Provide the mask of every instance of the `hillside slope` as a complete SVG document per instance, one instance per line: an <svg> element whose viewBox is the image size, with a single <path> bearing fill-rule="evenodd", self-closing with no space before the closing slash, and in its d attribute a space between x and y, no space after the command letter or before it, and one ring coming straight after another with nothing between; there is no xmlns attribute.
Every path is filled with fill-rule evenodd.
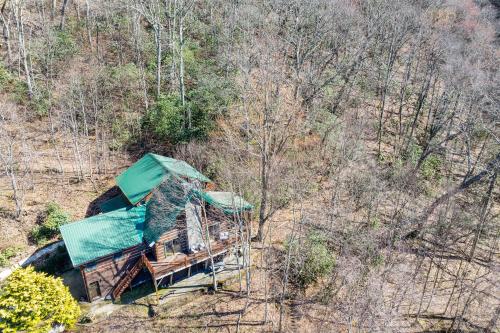
<svg viewBox="0 0 500 333"><path fill-rule="evenodd" d="M159 318L151 318L132 305L104 320L81 327L85 331L163 331L166 326L185 331L383 331L406 332L435 331L495 331L498 320L498 234L499 192L497 175L500 167L498 19L488 1L347 1L341 0L205 1L182 0L108 1L4 1L1 10L2 40L0 56L0 262L4 267L59 236L37 242L32 231L43 222L48 204L54 202L75 221L91 213L94 202L114 186L114 176L149 151L186 160L226 190L240 193L256 207L251 227L254 235L253 278L240 294L237 283L217 295L198 295L175 308L162 307Z"/></svg>

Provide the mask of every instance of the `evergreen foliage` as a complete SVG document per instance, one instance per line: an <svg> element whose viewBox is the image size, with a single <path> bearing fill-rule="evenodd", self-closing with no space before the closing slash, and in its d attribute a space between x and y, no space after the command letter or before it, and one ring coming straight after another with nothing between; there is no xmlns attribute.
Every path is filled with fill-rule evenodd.
<svg viewBox="0 0 500 333"><path fill-rule="evenodd" d="M333 253L328 247L326 238L322 235L316 232L309 232L301 245L296 241L289 241L286 245L287 251L291 251L290 266L291 275L290 278L291 282L293 283L303 290L317 282L323 277L330 273L333 269L335 264L335 259Z"/></svg>
<svg viewBox="0 0 500 333"><path fill-rule="evenodd" d="M44 218L42 223L34 228L31 233L31 237L38 245L43 244L52 239L60 235L59 227L64 224L70 221L69 215L56 203L51 202L47 204L46 209L44 213Z"/></svg>
<svg viewBox="0 0 500 333"><path fill-rule="evenodd" d="M19 269L13 272L7 279L5 283L0 290L0 331L5 333L18 332L28 332L37 333L48 332L55 325L64 325L67 329L72 327L76 322L80 314L80 309L77 302L73 299L68 289L59 278L54 278L42 273L35 272L31 266L25 269Z"/></svg>
<svg viewBox="0 0 500 333"><path fill-rule="evenodd" d="M4 267L8 265L9 264L9 260L15 256L19 250L19 249L20 248L11 246L12 247L8 247L0 251L0 267Z"/></svg>

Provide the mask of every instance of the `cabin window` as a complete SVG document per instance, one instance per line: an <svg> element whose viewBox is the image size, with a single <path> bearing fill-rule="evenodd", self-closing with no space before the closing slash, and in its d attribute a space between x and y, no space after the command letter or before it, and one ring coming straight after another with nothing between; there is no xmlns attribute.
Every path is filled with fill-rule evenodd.
<svg viewBox="0 0 500 333"><path fill-rule="evenodd" d="M182 252L181 244L180 243L179 239L175 239L173 240L164 242L164 246L165 256L166 257L173 255L176 253Z"/></svg>
<svg viewBox="0 0 500 333"><path fill-rule="evenodd" d="M116 261L117 261L123 258L123 251L122 251L115 253L113 256L113 260Z"/></svg>
<svg viewBox="0 0 500 333"><path fill-rule="evenodd" d="M208 227L209 235L210 239L216 239L216 241L219 237L220 229L220 225L218 224L213 224Z"/></svg>
<svg viewBox="0 0 500 333"><path fill-rule="evenodd" d="M97 262L92 262L87 264L85 270L86 272L90 272L96 270L97 268Z"/></svg>

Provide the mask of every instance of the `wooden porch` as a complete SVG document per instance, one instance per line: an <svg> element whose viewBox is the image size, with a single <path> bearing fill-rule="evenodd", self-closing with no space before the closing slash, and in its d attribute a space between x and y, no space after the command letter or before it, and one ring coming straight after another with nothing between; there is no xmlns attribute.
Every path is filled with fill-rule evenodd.
<svg viewBox="0 0 500 333"><path fill-rule="evenodd" d="M192 266L200 262L207 261L210 257L208 249L206 249L196 253L190 254L178 253L173 259L161 261L150 261L154 274L156 280L160 279L173 273ZM224 253L229 250L230 246L236 242L236 238L226 240L213 242L211 245L212 256L216 256Z"/></svg>
<svg viewBox="0 0 500 333"><path fill-rule="evenodd" d="M177 272L190 267L204 261L209 260L210 257L208 249L207 249L191 254L177 253L172 259L156 261L148 259L144 252L141 256L132 268L132 269L126 272L114 288L112 293L113 299L118 299L121 295L131 283L135 276L141 271L143 267L147 268L151 275L156 289L156 281ZM221 241L216 241L211 244L211 250L212 256L217 256L226 252L229 250L232 244L236 243L237 239L236 237Z"/></svg>

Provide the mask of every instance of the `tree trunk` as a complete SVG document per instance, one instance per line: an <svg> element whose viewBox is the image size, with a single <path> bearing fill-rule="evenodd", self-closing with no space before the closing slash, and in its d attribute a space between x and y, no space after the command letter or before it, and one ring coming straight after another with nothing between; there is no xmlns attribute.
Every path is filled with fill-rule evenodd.
<svg viewBox="0 0 500 333"><path fill-rule="evenodd" d="M496 174L500 168L500 153L498 153L494 159L488 162L488 163L484 170L473 176L465 180L458 186L448 191L436 199L423 213L418 219L418 223L416 229L406 235L405 238L414 238L420 234L424 225L430 216L434 211L437 207L447 200L460 193L464 191L471 186L479 182L484 178L488 176L492 173Z"/></svg>
<svg viewBox="0 0 500 333"><path fill-rule="evenodd" d="M92 37L91 26L90 19L91 21L90 15L91 17L89 0L85 0L86 10L85 20L86 20L87 39L89 44L90 51L92 52Z"/></svg>
<svg viewBox="0 0 500 333"><path fill-rule="evenodd" d="M155 24L154 32L155 32L156 54L156 96L158 99L161 93L161 62L162 58L161 37L161 28L159 24Z"/></svg>
<svg viewBox="0 0 500 333"><path fill-rule="evenodd" d="M9 26L10 22L9 15L5 15L4 12L7 2L8 1L5 1L0 11L0 23L1 21L3 27L2 29L3 39L7 49L7 65L9 65L12 60L12 52L10 42L10 28Z"/></svg>
<svg viewBox="0 0 500 333"><path fill-rule="evenodd" d="M213 255L211 247L210 236L209 234L208 221L205 208L204 202L203 201L200 205L201 208L203 213L203 218L202 222L205 226L205 239L207 247L207 251L209 256L212 269L212 281L213 289L216 293L217 289L217 282L215 268L214 264L215 264Z"/></svg>
<svg viewBox="0 0 500 333"><path fill-rule="evenodd" d="M22 61L25 74L25 78L28 91L28 97L31 99L33 96L33 84L30 69L28 65L28 58L25 44L24 29L21 4L18 4L15 9L16 13L15 15L16 21L16 25L18 32L18 40L19 46L20 60Z"/></svg>
<svg viewBox="0 0 500 333"><path fill-rule="evenodd" d="M468 260L470 263L474 256L476 250L477 244L483 230L486 221L486 217L488 212L489 205L495 185L497 176L496 171L491 178L489 186L485 198L482 200L484 201L481 212L479 224L476 231L471 249L469 255Z"/></svg>
<svg viewBox="0 0 500 333"><path fill-rule="evenodd" d="M256 241L261 241L263 236L263 231L266 220L266 213L268 201L268 176L267 171L268 167L267 144L267 134L263 134L263 148L261 152L261 170L260 174L261 188L261 197L259 211L259 219L258 232L255 238Z"/></svg>
<svg viewBox="0 0 500 333"><path fill-rule="evenodd" d="M64 28L65 20L65 16L66 8L68 4L69 0L63 0L63 2L61 8L61 18L59 28L61 30L65 29Z"/></svg>
<svg viewBox="0 0 500 333"><path fill-rule="evenodd" d="M184 58L183 54L184 46L184 38L183 34L184 22L184 17L185 13L181 13L179 20L179 87L180 99L183 107L186 105L185 100L185 94L184 73ZM186 125L187 129L191 129L192 125L192 119L191 111L189 107L187 107L186 114Z"/></svg>

